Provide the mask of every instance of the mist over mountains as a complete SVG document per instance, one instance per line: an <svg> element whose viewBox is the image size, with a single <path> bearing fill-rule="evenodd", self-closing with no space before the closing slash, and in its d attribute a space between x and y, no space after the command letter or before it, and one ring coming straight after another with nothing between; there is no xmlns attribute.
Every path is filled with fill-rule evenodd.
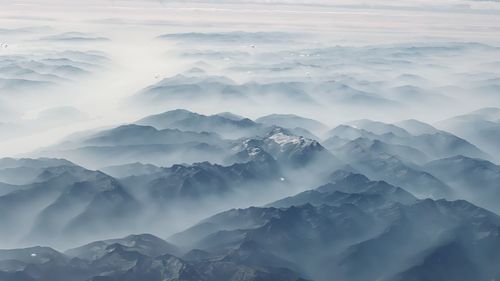
<svg viewBox="0 0 500 281"><path fill-rule="evenodd" d="M486 249L498 246L499 217L495 214L498 210L500 167L491 161L480 159L480 155L490 156L471 143L452 134L415 121L390 124L365 120L347 122L330 130L319 122L294 115L266 116L256 121L232 114L204 115L184 110L174 110L140 119L135 123L73 136L59 144L34 153L68 158L5 158L1 160L2 193L0 199L2 230L2 241L11 245L32 243L67 248L105 237L119 237L131 233L155 233L171 243L147 234L144 242L115 239L97 242L63 253L41 248L10 250L1 255L5 278L33 278L37 280L74 276L80 280L94 280L95 276L135 280L187 274L185 278L229 278L243 273L269 280L326 280L326 275L342 279L365 280L371 276L379 276L385 280L420 280L429 270L438 276L459 276L488 279L498 275L495 259ZM293 132L309 131L300 125L323 132L323 137L307 138ZM155 165L150 155L180 163L167 166ZM171 155L165 146L185 147L186 152ZM159 273L151 273L168 263L183 264L182 269L168 266ZM112 155L88 154L88 147L95 147ZM217 146L219 158L206 154L209 146ZM384 270L371 265L374 259L388 264ZM51 255L42 261L34 261L30 254ZM446 259L446 265L436 268L433 259ZM96 167L97 171L89 170L70 161ZM189 155L197 155L201 162L189 161ZM67 151L78 151L85 161ZM221 273L207 273L207 266ZM151 154L140 152L143 147L150 150ZM111 167L105 158L112 158L114 163ZM30 272L36 264L38 274ZM411 132L395 124L404 124ZM456 272L467 261L467 267ZM205 219L207 212L215 215ZM260 206L235 209L240 206ZM325 268L324 263L336 264ZM183 222L174 221L183 216Z"/></svg>
<svg viewBox="0 0 500 281"><path fill-rule="evenodd" d="M276 1L139 1L133 0L66 2L61 0L0 2L0 232L0 281L371 281L488 281L500 279L500 40L500 6L494 1L447 0L434 3L407 0L398 2Z"/></svg>

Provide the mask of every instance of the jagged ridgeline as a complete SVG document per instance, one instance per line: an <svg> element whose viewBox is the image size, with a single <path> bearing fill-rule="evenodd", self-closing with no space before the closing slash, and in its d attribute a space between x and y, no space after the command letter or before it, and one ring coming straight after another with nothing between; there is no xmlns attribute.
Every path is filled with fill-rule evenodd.
<svg viewBox="0 0 500 281"><path fill-rule="evenodd" d="M338 280L491 280L500 277L500 220L497 203L500 198L500 167L492 162L493 155L481 145L417 120L407 120L392 124L368 120L347 122L332 129L318 121L295 115L268 115L255 120L228 113L205 115L185 110L175 110L143 118L134 123L72 135L60 143L34 152L35 158L5 158L0 160L0 214L1 236L3 245L53 245L23 247L0 250L0 277L4 280L159 280Z"/></svg>
<svg viewBox="0 0 500 281"><path fill-rule="evenodd" d="M0 281L500 281L500 0L393 1L335 0L85 0L0 0Z"/></svg>

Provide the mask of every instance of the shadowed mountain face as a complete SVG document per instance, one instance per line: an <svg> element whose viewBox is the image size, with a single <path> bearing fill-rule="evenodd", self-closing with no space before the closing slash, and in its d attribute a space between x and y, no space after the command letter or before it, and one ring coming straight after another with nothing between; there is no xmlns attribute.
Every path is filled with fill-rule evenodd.
<svg viewBox="0 0 500 281"><path fill-rule="evenodd" d="M31 184L1 186L6 191L0 198L1 224L4 229L1 235L4 241L37 241L56 244L58 240L70 238L78 242L86 237L97 237L106 233L118 233L130 231L137 225L146 225L151 215L158 217L165 214L164 210L175 211L170 204L182 202L193 204L194 209L200 211L196 204L220 198L230 200L239 193L248 194L251 188L264 192L263 186L270 185L285 188L284 183L280 180L283 176L276 161L270 157L249 162L234 164L230 166L221 166L205 162L189 166L177 165L167 168L155 168L137 176L126 177L121 181L99 171L91 171L70 163L70 165L44 168ZM152 214L153 208L158 208L164 211L155 210Z"/></svg>
<svg viewBox="0 0 500 281"><path fill-rule="evenodd" d="M192 163L202 161L208 158L213 159L214 162L222 162L225 156L225 151L220 147L198 142L189 142L185 143L165 144L115 145L117 146L85 146L73 149L55 150L45 150L35 153L35 155L64 157L82 165L91 167L95 169L108 166L122 165L139 161L160 166L170 166L178 162L185 163L183 162Z"/></svg>
<svg viewBox="0 0 500 281"><path fill-rule="evenodd" d="M222 163L229 163L242 160L234 156L234 150L244 150L250 146L260 146L280 162L286 162L291 166L306 166L313 162L318 162L322 161L333 162L334 158L321 146L314 135L305 129L295 126L290 129L283 129L272 124L264 125L243 117L239 118L228 114L220 114L207 116L184 110L174 110L142 119L133 124L125 125L102 131L85 133L68 138L58 145L45 148L34 153L37 156L63 157L84 165L99 168L110 166L121 166L136 162L148 163L160 166L169 166L179 163L189 163L202 162L209 158L211 162ZM316 125L321 123L316 121L294 117L287 121L288 123L298 120L302 123L311 122ZM242 139L247 139L242 145Z"/></svg>
<svg viewBox="0 0 500 281"><path fill-rule="evenodd" d="M204 115L184 110L175 110L142 119L136 123L72 135L57 145L35 152L42 155L70 155L69 159L103 167L99 170L89 170L64 159L48 158L0 159L0 221L2 244L55 245L59 248L72 248L62 253L47 247L27 247L0 251L0 277L6 280L52 281L62 280L184 280L188 281L237 280L247 281L296 280L437 280L450 277L460 280L488 281L498 276L500 217L489 211L498 212L500 169L495 163L477 157L486 155L470 142L421 122L409 120L391 124L366 120L354 121L332 128L323 141L308 131L320 132L325 129L317 121L289 115L273 115L262 118L257 122L227 112L214 115ZM128 235L139 231L170 238L168 242L150 234ZM160 165L159 159L183 164Z"/></svg>
<svg viewBox="0 0 500 281"><path fill-rule="evenodd" d="M337 0L97 0L75 1L53 0L0 0L0 281L499 281L500 273L500 0L393 1Z"/></svg>
<svg viewBox="0 0 500 281"><path fill-rule="evenodd" d="M466 198L476 204L497 212L500 210L497 203L500 196L500 166L494 164L488 161L474 158L470 158L463 156L455 156L455 157L436 160L426 164L424 168L450 184L457 195L462 198Z"/></svg>
<svg viewBox="0 0 500 281"><path fill-rule="evenodd" d="M27 158L23 159L6 158L2 158L0 161L0 182L15 185L29 184L34 182L39 175L43 173L45 168L63 166L67 165L72 166L73 164L67 160L61 159L51 159L47 158L35 159L31 159Z"/></svg>
<svg viewBox="0 0 500 281"><path fill-rule="evenodd" d="M14 0L0 3L0 155L0 183L0 281L489 281L500 280L500 81L500 1L454 0L434 2L413 0L387 1L279 0L198 0L172 1L114 0L110 1Z"/></svg>
<svg viewBox="0 0 500 281"><path fill-rule="evenodd" d="M177 255L180 253L179 249L175 246L155 236L148 234L143 234L139 235L132 235L119 239L112 239L93 242L77 248L67 250L65 253L67 256L74 257L86 260L97 260L107 253L109 247L118 244L127 247L128 250L135 251L147 256L155 257L167 254L173 254Z"/></svg>
<svg viewBox="0 0 500 281"><path fill-rule="evenodd" d="M450 188L442 181L434 176L430 173L426 172L422 168L406 159L414 159L423 155L417 150L399 145L389 145L377 140L372 140L359 138L349 142L333 151L342 159L356 169L364 173L373 178L384 180L396 185L400 185L419 197L429 197L440 198L453 195Z"/></svg>
<svg viewBox="0 0 500 281"><path fill-rule="evenodd" d="M500 134L500 108L485 108L474 111L467 114L454 117L441 121L435 125L449 131L470 141L489 153L495 157L492 158L498 161L499 148L497 144Z"/></svg>
<svg viewBox="0 0 500 281"><path fill-rule="evenodd" d="M404 204L408 204L416 202L417 198L403 189L389 184L383 181L370 181L366 176L346 171L340 170L335 172L330 176L331 182L321 186L313 190L309 190L290 197L288 197L272 203L268 206L283 208L283 207L298 206L306 204L321 205L325 204L330 205L335 205L350 204L361 205L366 208L375 207L388 203L392 203L396 202Z"/></svg>
<svg viewBox="0 0 500 281"><path fill-rule="evenodd" d="M152 174L153 178L146 176L146 187L152 198L156 200L163 200L167 201L185 198L197 198L201 199L206 196L215 196L237 191L238 188L247 184L265 183L271 181L279 181L281 175L278 167L272 158L263 160L270 160L268 161L251 161L246 163L236 164L227 167L211 164L206 162L202 163L198 163L191 166L176 165L169 168L163 169L159 174Z"/></svg>
<svg viewBox="0 0 500 281"><path fill-rule="evenodd" d="M91 136L83 141L83 145L98 145L102 146L111 145L128 145L151 144L166 144L192 142L201 142L213 144L219 144L223 141L219 136L213 133L203 133L185 132L173 129L156 130L155 128L147 126L132 125L126 125L113 129L101 132Z"/></svg>
<svg viewBox="0 0 500 281"><path fill-rule="evenodd" d="M439 140L438 136L426 134L431 126L415 121L399 122L426 133L415 135L396 125L366 120L355 121L337 127L330 131L331 137L324 141L329 151L318 141L296 134L296 131L273 126L268 127L241 117L226 113L207 116L183 110L175 110L142 119L139 123L149 123L161 129L150 126L130 124L95 132L91 132L70 137L58 147L63 149L58 152L49 147L45 153L79 153L91 161L106 164L119 164L103 168L122 180L120 181L103 174L97 183L86 183L77 176L67 185L74 184L51 204L43 208L37 216L34 233L40 232L63 231L70 219L59 219L59 214L75 216L88 206L97 194L104 191L120 194L103 200L122 198L117 201L142 200L148 198L157 202L173 202L178 199L199 200L227 195L267 185L302 184L322 184L328 181L328 174L346 164L374 179L382 180L405 189L420 197L449 198L462 198L462 192L454 187L454 176L446 176L439 172L446 168L432 169L431 164L421 165L436 157L431 150L445 150L445 155L473 150L474 146L462 140L458 148L446 141L439 146L428 144L422 145L421 139L430 138L432 144ZM33 185L16 186L19 173L30 173L34 175L23 179L26 183L43 185L40 181L55 180L54 176L68 176L65 169L76 170L81 169L66 160L48 159L3 159L1 174L5 182L2 186L3 195L15 190L31 192ZM204 160L211 147L217 147L219 162L227 164L221 165L204 162L160 168L147 162L157 163L149 157L163 158L169 147L185 161L198 151L203 151L196 156ZM225 126L238 126L254 137L235 139L223 139L216 131ZM314 121L292 115L270 116L291 124L296 121L311 128ZM186 120L190 127L183 127L194 131L183 131L174 127ZM436 129L437 134L456 140L461 139ZM128 164L128 160L142 159L144 163ZM251 125L246 127L237 125L243 120ZM300 181L306 175L316 181ZM471 163L469 169L473 169L482 163ZM142 213L135 206L133 212ZM87 152L92 150L96 152L93 156ZM497 186L490 184L492 191ZM470 186L473 182L461 184ZM203 128L214 130L205 132ZM66 167L52 168L59 165ZM82 215L81 220L89 215Z"/></svg>
<svg viewBox="0 0 500 281"><path fill-rule="evenodd" d="M248 243L258 244L253 249L264 248L267 256L276 256L298 266L297 270L304 272L316 280L329 280L333 277L340 280L366 280L372 278L383 280L424 280L422 276L428 275L431 280L444 276L460 276L458 280L488 280L499 274L496 265L497 254L483 250L487 247L499 248L500 242L498 235L500 220L498 216L464 201L424 200L419 201L409 196L399 196L394 200L379 200L368 192L340 194L335 191L316 198L312 192L304 193L274 204L284 206L289 204L293 206L278 208L256 208L232 210L207 219L195 226L173 237L174 241L187 243L206 252L208 256L218 256ZM340 199L317 201L325 198L338 197ZM309 200L318 205L301 204ZM463 262L464 268L455 268ZM323 187L316 191L331 189ZM358 197L355 201L348 197ZM434 263L440 260L439 267ZM397 200L407 202L398 204Z"/></svg>
<svg viewBox="0 0 500 281"><path fill-rule="evenodd" d="M447 132L439 130L425 123L415 120L407 120L391 124L366 120L359 120L337 126L328 133L329 137L323 142L332 153L349 165L372 178L383 180L402 187L419 197L444 198L453 199L462 198L469 199L473 202L484 206L480 201L473 199L475 195L471 193L467 193L457 187L456 180L451 177L440 176L441 171L454 171L456 167L448 169L451 162L444 163L442 169L434 169L427 164L428 161L441 162L440 158L471 157L479 159L491 159L491 155L486 154L473 144L461 138ZM471 169L480 169L480 162L471 165ZM477 183L467 182L468 188ZM464 171L464 176L469 173Z"/></svg>
<svg viewBox="0 0 500 281"><path fill-rule="evenodd" d="M58 145L42 149L34 154L41 156L57 156L67 158L78 163L97 168L127 164L138 161L162 166L166 166L181 162L193 163L210 158L217 162L221 162L224 158L226 153L225 149L229 144L216 133L205 131L201 132L185 131L173 128L159 130L153 127L133 124L129 124L110 129L69 138Z"/></svg>
<svg viewBox="0 0 500 281"><path fill-rule="evenodd" d="M133 217L140 207L139 203L132 197L128 193L119 182L107 175L97 171L91 171L75 165L70 165L45 168L38 176L34 183L16 186L14 190L0 197L0 208L2 212L1 226L6 230L2 233L3 239L8 241L13 239L18 240L27 239L35 241L56 241L62 237L84 235L94 232L98 233L108 232L114 228L118 229L125 224L126 220ZM107 220L114 218L111 222Z"/></svg>
<svg viewBox="0 0 500 281"><path fill-rule="evenodd" d="M424 153L432 159L448 157L456 155L464 155L472 157L480 157L484 158L489 156L474 145L459 137L444 131L432 131L422 134L418 133L414 135L403 129L394 125L366 120L354 122L352 127L350 124L338 126L327 133L331 137L337 137L343 139L353 140L357 138L364 138L382 141L391 144L398 145L402 145L414 148Z"/></svg>
<svg viewBox="0 0 500 281"><path fill-rule="evenodd" d="M269 281L274 280L288 280L305 281L299 274L284 268L271 265L261 266L253 265L232 255L208 261L186 261L173 255L178 252L176 248L158 237L147 234L128 236L124 238L93 242L93 243L69 250L63 254L49 248L38 247L13 250L0 250L0 276L6 280L68 280L121 280L205 280L209 281L222 280L254 281L261 280Z"/></svg>
<svg viewBox="0 0 500 281"><path fill-rule="evenodd" d="M138 121L136 124L152 126L158 129L172 128L189 131L200 132L214 132L229 138L236 138L246 136L251 136L257 134L262 126L247 118L239 119L230 118L220 115L214 115L208 116L195 113L184 110L175 110L147 117Z"/></svg>
<svg viewBox="0 0 500 281"><path fill-rule="evenodd" d="M17 179L14 172L26 174L26 169L31 171L33 179L25 178L27 184L12 184L19 182L12 181L1 184L0 205L3 227L12 226L1 235L8 243L32 241L39 243L55 244L70 239L75 242L62 242L62 247L107 235L121 235L139 229L171 234L173 229L180 230L184 225L165 228L155 223L159 220L175 218L177 213L190 210L194 221L201 219L207 211L213 213L223 210L224 206L234 206L243 202L250 204L261 204L303 188L303 184L321 184L333 169L340 166L341 162L317 141L298 135L279 127L259 127L263 132L250 138L224 139L214 132L197 132L174 129L157 129L152 127L132 124L96 132L82 133L69 138L59 146L66 149L59 152L77 151L102 165L119 162L119 165L103 167L104 172L89 170L65 160L43 158L37 159L2 159L6 179ZM161 167L148 163L147 153L136 154L130 147L142 146L147 149L166 146L186 146L193 142L215 143L224 154L218 155L224 165L204 161L191 164L176 164L166 167ZM144 163L120 164L128 163L123 157L134 159L139 154ZM94 155L84 153L92 144L99 152ZM189 154L177 150L180 159L188 160ZM165 149L151 154L161 159ZM48 147L45 152L58 153ZM208 157L204 154L197 157L203 158ZM230 120L239 119L232 116Z"/></svg>
<svg viewBox="0 0 500 281"><path fill-rule="evenodd" d="M490 280L500 273L495 262L498 257L500 217L464 201L418 200L402 190L381 182L373 182L362 175L339 171L331 176L337 181L329 185L320 187L315 191L325 193L327 198L343 192L345 198L350 196L367 197L360 200L338 200L301 204L315 198L300 194L291 199L302 198L303 202L295 205L288 198L289 207L236 209L218 214L175 236L172 240L184 243L185 255L175 246L149 234L131 235L123 238L98 241L60 253L50 248L38 247L0 251L0 275L7 280L104 280L309 280L331 280L332 276L341 280L363 280L373 277L383 280L423 280L453 276L460 280ZM384 190L383 194L395 194L382 202L372 197L374 190ZM188 250L190 245L196 250Z"/></svg>

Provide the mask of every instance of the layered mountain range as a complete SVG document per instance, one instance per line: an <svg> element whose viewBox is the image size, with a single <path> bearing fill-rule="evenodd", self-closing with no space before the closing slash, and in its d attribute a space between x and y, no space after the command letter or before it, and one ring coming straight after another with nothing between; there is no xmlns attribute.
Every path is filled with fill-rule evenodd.
<svg viewBox="0 0 500 281"><path fill-rule="evenodd" d="M65 1L61 0L0 0L0 281L500 281L500 4L499 0L396 1L332 0L110 0Z"/></svg>
<svg viewBox="0 0 500 281"><path fill-rule="evenodd" d="M429 124L415 120L406 120L392 124L368 120L346 122L330 129L320 121L289 114L274 114L254 120L230 113L205 115L185 110L172 110L112 128L82 132L68 137L56 145L32 152L36 158L5 158L0 160L0 221L2 245L16 245L20 247L0 251L0 277L4 280L188 280L371 280L492 280L499 278L500 220L497 203L500 198L500 167L494 163L495 154L476 139L459 136Z"/></svg>

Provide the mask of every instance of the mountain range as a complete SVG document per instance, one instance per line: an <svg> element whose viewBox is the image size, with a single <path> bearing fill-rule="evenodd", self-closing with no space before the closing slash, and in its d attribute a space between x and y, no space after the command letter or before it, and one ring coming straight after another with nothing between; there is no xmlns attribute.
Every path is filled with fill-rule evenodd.
<svg viewBox="0 0 500 281"><path fill-rule="evenodd" d="M496 264L498 260L500 220L496 203L500 197L500 167L474 143L420 121L407 120L391 124L368 120L347 122L329 130L321 122L294 115L272 115L253 120L227 112L207 116L182 109L142 118L134 123L72 135L54 146L35 151L35 155L61 158L0 158L0 221L2 244L31 246L0 251L0 277L4 280L142 280L298 280L440 280L452 277L456 280L491 280L500 277ZM170 158L171 165L160 165L157 159ZM174 147L178 157L172 157L167 147ZM52 245L64 251L33 245ZM217 158L209 153L213 146L218 152ZM88 158L77 158L70 151L80 153ZM186 219L181 223L175 219L180 215Z"/></svg>

